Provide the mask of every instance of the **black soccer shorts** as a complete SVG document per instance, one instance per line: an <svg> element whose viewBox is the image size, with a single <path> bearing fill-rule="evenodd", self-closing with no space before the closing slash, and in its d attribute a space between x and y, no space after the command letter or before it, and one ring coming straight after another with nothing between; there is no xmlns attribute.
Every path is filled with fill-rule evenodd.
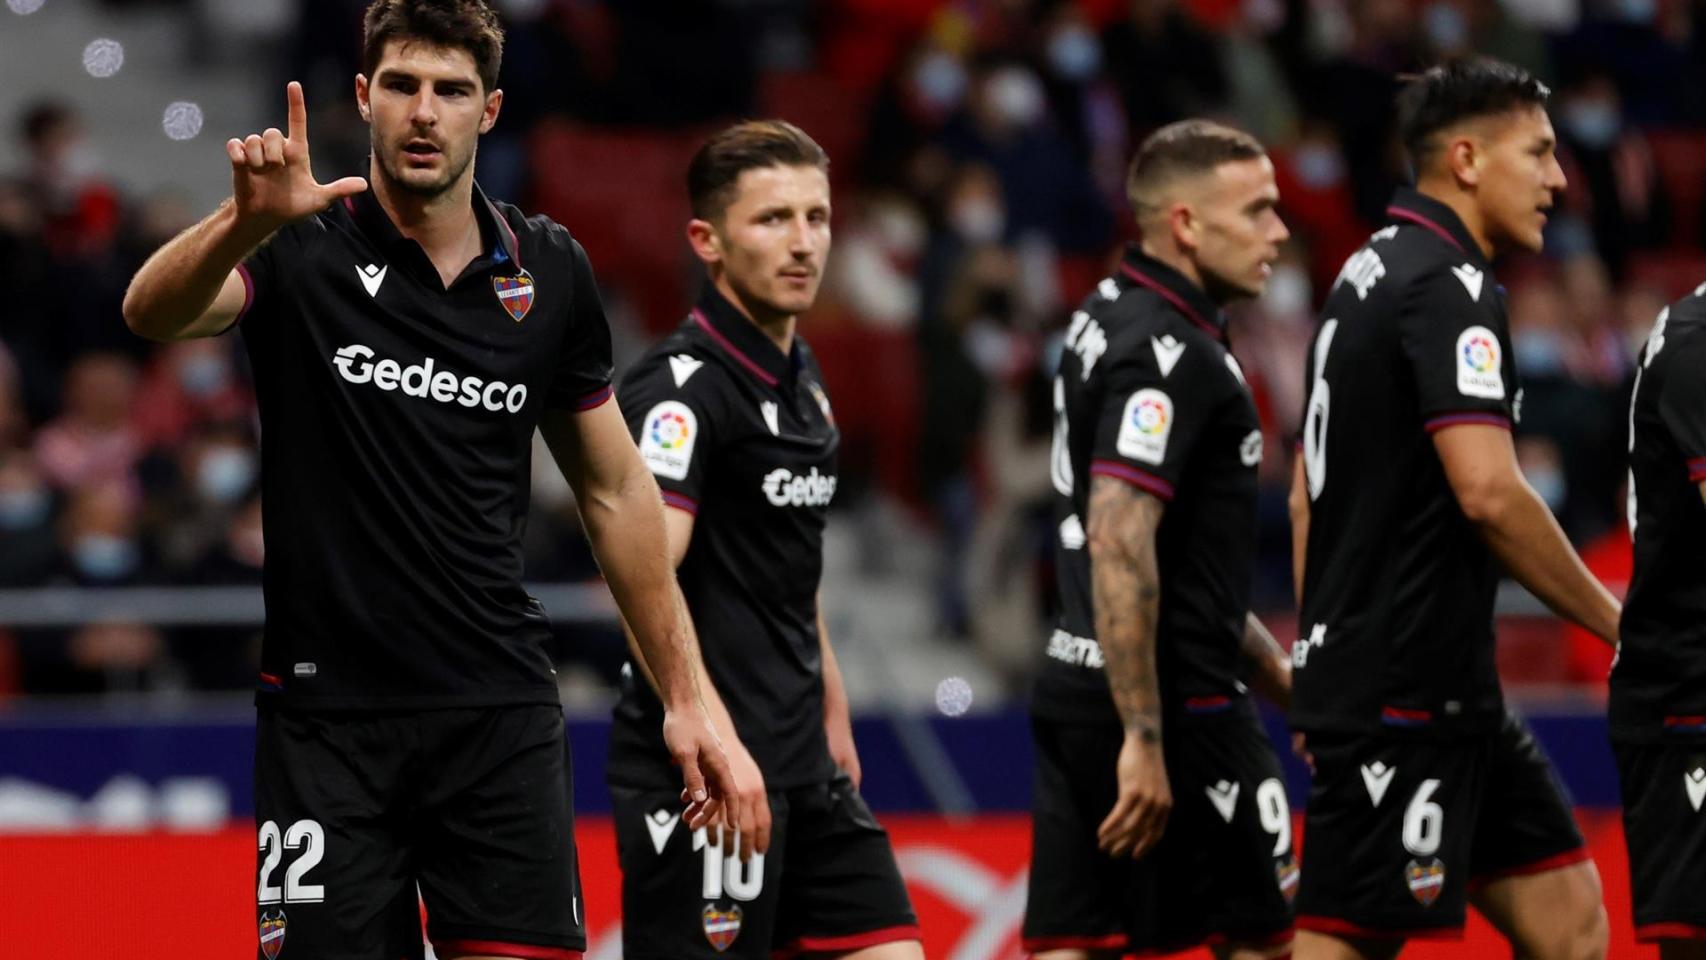
<svg viewBox="0 0 1706 960"><path fill-rule="evenodd" d="M629 960L689 960L719 958L766 960L826 952L847 952L882 943L920 939L918 924L888 838L849 779L842 774L824 784L769 792L773 832L769 852L742 863L733 845L720 846L716 830L690 830L681 820L680 793L612 786L619 859L622 871L623 956Z"/></svg>
<svg viewBox="0 0 1706 960"><path fill-rule="evenodd" d="M1032 861L1023 931L1023 945L1031 952L1059 949L1110 950L1142 954L1172 952L1203 944L1236 943L1267 945L1289 942L1292 934L1291 898L1299 878L1291 841L1292 822L1281 771L1268 739L1252 717L1241 712L1231 717L1170 726L1163 743L1174 806L1160 842L1142 860L1110 857L1097 849L1096 828L1112 809L1117 795L1116 765L1124 734L1118 725L1071 723L1032 718L1036 757Z"/></svg>
<svg viewBox="0 0 1706 960"><path fill-rule="evenodd" d="M1394 733L1347 735L1310 734L1307 744L1316 768L1305 822L1301 888L1298 904L1298 928L1349 938L1460 939L1469 895L1476 886L1501 878L1541 872L1584 861L1589 857L1560 782L1526 725L1507 713L1495 733L1458 740L1430 740Z"/></svg>
<svg viewBox="0 0 1706 960"><path fill-rule="evenodd" d="M257 728L256 775L258 957L264 960L395 960L422 957L421 900L428 914L427 931L437 951L523 956L540 960L580 960L585 943L570 791L570 765L561 709L549 704L377 714L306 714L263 709Z"/></svg>
<svg viewBox="0 0 1706 960"><path fill-rule="evenodd" d="M1628 848L1636 938L1643 942L1677 939L1706 940L1706 744L1665 742L1645 744L1613 743L1621 784L1625 835Z"/></svg>

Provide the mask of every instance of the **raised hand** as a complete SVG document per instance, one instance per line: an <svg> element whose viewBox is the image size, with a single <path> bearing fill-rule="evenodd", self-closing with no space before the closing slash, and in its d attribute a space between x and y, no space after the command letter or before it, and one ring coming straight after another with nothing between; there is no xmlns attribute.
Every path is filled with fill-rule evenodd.
<svg viewBox="0 0 1706 960"><path fill-rule="evenodd" d="M266 233L319 212L342 197L356 194L368 189L364 178L350 176L325 185L318 183L311 172L307 131L307 114L301 84L293 81L287 85L288 117L288 137L276 128L268 128L264 133L227 141L226 150L233 167L233 192L238 218Z"/></svg>

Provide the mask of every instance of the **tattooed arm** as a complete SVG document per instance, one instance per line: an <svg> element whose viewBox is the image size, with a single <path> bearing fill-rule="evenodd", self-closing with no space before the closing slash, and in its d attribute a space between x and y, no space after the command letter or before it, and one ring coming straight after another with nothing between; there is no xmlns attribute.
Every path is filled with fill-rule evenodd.
<svg viewBox="0 0 1706 960"><path fill-rule="evenodd" d="M1155 541L1164 506L1161 501L1117 478L1093 475L1088 512L1088 531L1096 637L1102 649L1106 676L1126 734L1117 764L1118 800L1098 831L1099 847L1113 856L1142 857L1162 835L1172 802L1161 742L1161 705L1156 666L1156 633L1160 601L1160 584Z"/></svg>

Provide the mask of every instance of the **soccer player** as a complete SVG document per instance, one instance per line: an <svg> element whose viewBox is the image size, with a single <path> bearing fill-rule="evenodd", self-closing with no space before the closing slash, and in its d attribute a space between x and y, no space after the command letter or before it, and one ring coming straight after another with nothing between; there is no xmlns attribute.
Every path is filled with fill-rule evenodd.
<svg viewBox="0 0 1706 960"><path fill-rule="evenodd" d="M666 699L662 736L687 781L688 819L706 822L734 789L701 701L676 604L658 492L610 399L610 337L586 254L561 226L488 199L473 180L476 139L497 121L503 97L495 85L503 41L495 13L479 0L376 0L365 12L364 72L354 79L357 104L373 140L368 176L318 184L311 171L302 88L288 85L288 128L227 142L235 195L153 256L134 278L123 309L131 329L161 341L215 335L240 324L256 379L262 438L267 621L259 679L256 778L260 951L265 957L418 958L423 953L416 885L429 913L428 933L439 957L573 958L585 947L562 714L548 656L546 612L521 587L531 436L539 428L577 493L590 541Z"/></svg>
<svg viewBox="0 0 1706 960"><path fill-rule="evenodd" d="M1296 872L1282 773L1239 676L1245 674L1283 706L1289 691L1289 663L1271 636L1248 612L1256 543L1257 477L1263 439L1250 390L1228 346L1223 303L1259 294L1288 232L1278 216L1273 167L1260 144L1242 132L1199 119L1163 127L1142 144L1131 165L1126 185L1142 238L1072 317L1054 390L1056 417L1051 470L1059 535L1058 586L1061 612L1032 703L1036 761L1032 861L1023 943L1040 960L1074 960L1169 952L1211 943L1218 957L1278 957L1289 951Z"/></svg>
<svg viewBox="0 0 1706 960"><path fill-rule="evenodd" d="M1609 720L1620 775L1637 940L1659 943L1662 960L1706 957L1706 719L1706 463L1706 283L1659 314L1644 351L1632 398L1629 515L1634 541L1634 573L1621 624L1622 646L1610 680Z"/></svg>
<svg viewBox="0 0 1706 960"><path fill-rule="evenodd" d="M1293 647L1295 686L1291 719L1314 763L1298 914L1299 958L1390 957L1410 938L1459 938L1472 901L1525 958L1603 957L1607 933L1598 877L1552 769L1528 730L1506 710L1494 666L1493 606L1501 566L1560 615L1615 643L1619 604L1585 569L1517 465L1510 431L1521 407L1502 290L1491 275L1491 259L1506 251L1540 251L1546 211L1565 184L1545 106L1549 91L1522 70L1493 61L1469 60L1429 69L1400 94L1401 131L1416 174L1416 189L1400 189L1387 211L1388 223L1347 261L1328 296L1308 358L1309 400L1291 497L1303 635Z"/></svg>
<svg viewBox="0 0 1706 960"><path fill-rule="evenodd" d="M686 237L709 275L697 304L678 328L639 360L624 379L620 401L644 458L664 491L670 552L702 651L701 689L742 787L731 817L739 831L699 830L681 822L668 751L656 732L660 706L650 679L629 668L615 715L607 774L613 796L623 888L624 956L632 960L825 956L878 960L922 960L917 922L888 840L858 792L860 773L844 689L818 603L825 521L836 488L839 434L817 362L796 326L816 297L831 244L828 157L807 134L784 121L739 123L712 136L694 155L686 176L691 212Z"/></svg>

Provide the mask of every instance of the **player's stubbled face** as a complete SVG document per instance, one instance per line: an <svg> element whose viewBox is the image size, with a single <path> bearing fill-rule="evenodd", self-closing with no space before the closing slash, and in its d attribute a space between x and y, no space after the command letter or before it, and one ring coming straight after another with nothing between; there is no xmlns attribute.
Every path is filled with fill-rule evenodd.
<svg viewBox="0 0 1706 960"><path fill-rule="evenodd" d="M1482 175L1477 193L1487 237L1496 250L1518 249L1533 252L1542 250L1542 232L1556 195L1567 183L1556 155L1556 135L1544 109L1537 106L1512 112L1488 121L1483 146Z"/></svg>
<svg viewBox="0 0 1706 960"><path fill-rule="evenodd" d="M494 121L501 93L484 93L474 59L466 50L415 41L390 41L367 85L372 149L383 173L394 184L413 193L431 196L445 191L466 172L475 155L478 135Z"/></svg>
<svg viewBox="0 0 1706 960"><path fill-rule="evenodd" d="M1271 161L1266 156L1224 163L1196 181L1192 204L1202 224L1196 253L1197 265L1206 290L1217 303L1260 294L1289 232L1276 210L1279 197Z"/></svg>
<svg viewBox="0 0 1706 960"><path fill-rule="evenodd" d="M815 300L831 244L829 184L825 172L813 166L771 166L743 171L735 185L734 196L717 225L723 269L730 284L743 300L760 303L782 317L807 311Z"/></svg>

